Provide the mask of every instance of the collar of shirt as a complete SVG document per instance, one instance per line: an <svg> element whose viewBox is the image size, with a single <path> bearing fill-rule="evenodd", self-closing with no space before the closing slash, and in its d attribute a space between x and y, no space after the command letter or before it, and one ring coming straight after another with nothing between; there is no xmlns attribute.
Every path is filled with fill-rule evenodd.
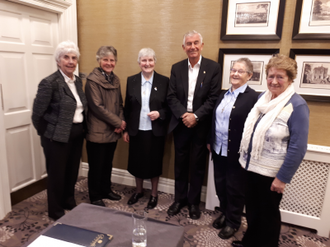
<svg viewBox="0 0 330 247"><path fill-rule="evenodd" d="M247 83L245 83L245 84L241 86L232 92L231 89L227 91L225 95L233 94L235 97L236 99L239 93L244 93L247 87Z"/></svg>
<svg viewBox="0 0 330 247"><path fill-rule="evenodd" d="M64 78L65 82L68 83L74 83L76 79L74 75L73 76L74 79L73 80L63 73L61 69L59 69Z"/></svg>
<svg viewBox="0 0 330 247"><path fill-rule="evenodd" d="M195 66L193 67L195 68L197 67L195 67L197 64L199 69L200 66L202 57L201 54L199 60ZM190 62L188 58L188 67L189 69L193 69L194 68L192 67Z"/></svg>
<svg viewBox="0 0 330 247"><path fill-rule="evenodd" d="M148 80L145 79L141 71L141 86L142 86L147 82L149 82L152 86L153 81L154 73L154 71L150 79Z"/></svg>

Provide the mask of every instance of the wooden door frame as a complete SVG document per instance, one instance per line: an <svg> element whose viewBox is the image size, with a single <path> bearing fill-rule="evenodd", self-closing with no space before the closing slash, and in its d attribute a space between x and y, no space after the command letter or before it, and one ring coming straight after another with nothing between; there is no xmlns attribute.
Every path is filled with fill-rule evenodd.
<svg viewBox="0 0 330 247"><path fill-rule="evenodd" d="M77 17L76 0L12 0L8 0L8 1L51 12L58 14L59 26L59 42L67 40L70 40L78 44L77 21ZM7 163L5 139L4 122L4 117L1 103L3 95L0 95L0 163L0 219L6 216L7 213L11 211L10 193L10 189L8 177L8 167ZM0 87L0 94L2 94L2 90Z"/></svg>

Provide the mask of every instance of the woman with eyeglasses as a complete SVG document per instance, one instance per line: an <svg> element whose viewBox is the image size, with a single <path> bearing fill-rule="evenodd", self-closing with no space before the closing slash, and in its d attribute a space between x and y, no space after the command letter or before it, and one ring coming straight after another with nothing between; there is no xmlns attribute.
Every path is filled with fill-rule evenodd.
<svg viewBox="0 0 330 247"><path fill-rule="evenodd" d="M233 65L231 69L230 76L231 88L221 93L215 105L213 116L211 132L209 143L207 146L212 155L214 166L214 176L216 192L220 203L220 208L221 214L213 223L213 227L217 229L222 229L219 233L219 238L226 239L231 238L241 225L241 219L244 203L246 172L241 166L238 161L239 157L239 148L245 120L248 114L256 102L258 97L257 93L247 85L248 80L253 76L253 66L251 61L247 58L239 58Z"/></svg>
<svg viewBox="0 0 330 247"><path fill-rule="evenodd" d="M297 71L297 65L296 61L284 55L279 54L272 57L266 67L267 84L268 90L262 94L257 102L249 114L245 123L240 150L240 157L239 161L242 166L247 171L246 215L248 227L242 241L235 241L231 244L236 247L260 247L264 246L271 247L277 247L279 239L281 224L281 220L279 207L285 187L286 183L289 183L299 166L306 152L307 146L309 123L309 109L304 99L299 95L295 93L293 81L296 77Z"/></svg>

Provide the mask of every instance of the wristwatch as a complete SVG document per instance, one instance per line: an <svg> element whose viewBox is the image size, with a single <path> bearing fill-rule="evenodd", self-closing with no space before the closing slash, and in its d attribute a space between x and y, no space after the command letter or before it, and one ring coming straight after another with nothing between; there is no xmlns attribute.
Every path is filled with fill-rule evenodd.
<svg viewBox="0 0 330 247"><path fill-rule="evenodd" d="M195 114L194 114L196 121L199 121L199 119L197 115Z"/></svg>

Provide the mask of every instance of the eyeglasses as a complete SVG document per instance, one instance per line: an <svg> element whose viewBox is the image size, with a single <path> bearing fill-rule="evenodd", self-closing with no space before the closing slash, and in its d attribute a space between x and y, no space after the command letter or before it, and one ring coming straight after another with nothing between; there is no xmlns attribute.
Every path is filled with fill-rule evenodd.
<svg viewBox="0 0 330 247"><path fill-rule="evenodd" d="M277 81L281 82L285 80L286 79L282 76L278 75L274 76L272 75L267 77L267 81L271 82L272 81L276 78L276 82Z"/></svg>
<svg viewBox="0 0 330 247"><path fill-rule="evenodd" d="M247 72L249 71L239 70L233 68L229 70L231 71L231 73L235 74L237 72L239 74L249 73Z"/></svg>

